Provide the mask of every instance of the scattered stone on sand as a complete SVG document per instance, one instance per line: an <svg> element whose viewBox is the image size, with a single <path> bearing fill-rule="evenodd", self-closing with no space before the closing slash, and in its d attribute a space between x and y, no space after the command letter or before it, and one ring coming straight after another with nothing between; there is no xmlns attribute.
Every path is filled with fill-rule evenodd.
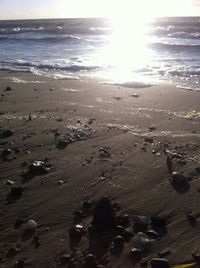
<svg viewBox="0 0 200 268"><path fill-rule="evenodd" d="M111 155L108 148L106 147L103 147L99 148L99 156L102 157L110 157Z"/></svg>
<svg viewBox="0 0 200 268"><path fill-rule="evenodd" d="M172 183L175 184L179 185L182 184L188 183L188 181L186 177L181 173L177 171L174 171L174 173L173 171L171 175L172 179Z"/></svg>
<svg viewBox="0 0 200 268"><path fill-rule="evenodd" d="M7 138L13 136L14 132L14 131L10 129L6 129L2 131L1 134L2 138Z"/></svg>
<svg viewBox="0 0 200 268"><path fill-rule="evenodd" d="M150 263L151 264L151 268L170 268L170 265L168 260L163 258L153 258Z"/></svg>
<svg viewBox="0 0 200 268"><path fill-rule="evenodd" d="M4 91L11 91L13 89L9 86L7 86Z"/></svg>
<svg viewBox="0 0 200 268"><path fill-rule="evenodd" d="M93 216L92 225L96 230L100 231L105 232L109 230L115 226L116 222L116 217L115 212L109 198L107 197L102 197L97 203L95 209L94 207Z"/></svg>
<svg viewBox="0 0 200 268"><path fill-rule="evenodd" d="M49 169L45 167L45 163L42 161L38 160L36 161L35 161L31 164L29 166L29 171L30 173L35 175L48 174L49 170Z"/></svg>
<svg viewBox="0 0 200 268"><path fill-rule="evenodd" d="M34 231L38 226L37 222L35 220L31 219L27 221L26 226L25 225L26 230Z"/></svg>

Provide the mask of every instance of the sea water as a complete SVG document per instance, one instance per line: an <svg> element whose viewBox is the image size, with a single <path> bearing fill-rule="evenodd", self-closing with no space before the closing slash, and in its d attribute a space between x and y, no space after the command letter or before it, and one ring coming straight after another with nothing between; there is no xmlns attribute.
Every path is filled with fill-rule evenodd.
<svg viewBox="0 0 200 268"><path fill-rule="evenodd" d="M108 83L124 83L130 86L135 86L162 83L174 83L176 86L199 90L200 88L200 17L178 17L176 18L158 18L148 22L139 23L133 20L126 24L119 20L117 24L107 19L67 19L0 21L0 70L20 72L30 72L42 76L46 76L58 79L89 79L97 77Z"/></svg>

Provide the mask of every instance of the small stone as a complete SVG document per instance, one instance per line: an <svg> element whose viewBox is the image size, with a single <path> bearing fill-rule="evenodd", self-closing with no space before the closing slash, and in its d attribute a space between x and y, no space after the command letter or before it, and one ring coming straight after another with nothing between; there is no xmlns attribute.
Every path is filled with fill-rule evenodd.
<svg viewBox="0 0 200 268"><path fill-rule="evenodd" d="M147 230L146 233L151 239L155 239L160 238L160 234L158 233L154 230L150 229L151 230Z"/></svg>
<svg viewBox="0 0 200 268"><path fill-rule="evenodd" d="M170 265L168 260L167 259L159 258L153 258L150 263L151 264L151 268L170 268Z"/></svg>
<svg viewBox="0 0 200 268"><path fill-rule="evenodd" d="M7 86L4 91L11 91L13 89L9 86Z"/></svg>
<svg viewBox="0 0 200 268"><path fill-rule="evenodd" d="M29 172L36 175L45 174L49 173L48 172L48 170L45 166L45 163L42 161L36 160L38 161L34 161L30 166L29 164Z"/></svg>
<svg viewBox="0 0 200 268"><path fill-rule="evenodd" d="M65 183L65 181L61 180L60 180L56 183L59 185L61 185Z"/></svg>
<svg viewBox="0 0 200 268"><path fill-rule="evenodd" d="M134 258L136 258L141 257L144 253L141 249L137 248L132 248L130 251L130 256Z"/></svg>
<svg viewBox="0 0 200 268"><path fill-rule="evenodd" d="M176 184L178 185L187 183L188 181L186 177L184 175L177 171L173 171L171 176L172 178L172 183Z"/></svg>
<svg viewBox="0 0 200 268"><path fill-rule="evenodd" d="M131 97L139 98L138 97L140 96L136 93L132 94L131 93Z"/></svg>
<svg viewBox="0 0 200 268"><path fill-rule="evenodd" d="M50 88L49 91L54 91L55 89L54 88Z"/></svg>
<svg viewBox="0 0 200 268"><path fill-rule="evenodd" d="M154 131L155 129L156 131L156 127L154 126L150 126L149 129L150 132Z"/></svg>
<svg viewBox="0 0 200 268"><path fill-rule="evenodd" d="M159 251L158 255L161 259L162 258L172 253L171 252L169 249L164 249L166 250L162 250L160 253Z"/></svg>
<svg viewBox="0 0 200 268"><path fill-rule="evenodd" d="M37 228L38 224L33 220L31 219L27 221L26 225L26 229L32 231L33 231Z"/></svg>
<svg viewBox="0 0 200 268"><path fill-rule="evenodd" d="M123 226L117 225L116 228L116 233L120 235L122 235L124 232L125 228Z"/></svg>
<svg viewBox="0 0 200 268"><path fill-rule="evenodd" d="M96 268L97 267L97 263L96 258L93 254L88 254L87 256L86 254L85 260L85 264L86 264L88 268Z"/></svg>
<svg viewBox="0 0 200 268"><path fill-rule="evenodd" d="M69 233L70 237L74 239L80 239L83 234L83 225L79 224L77 224L70 228Z"/></svg>
<svg viewBox="0 0 200 268"><path fill-rule="evenodd" d="M62 139L58 140L57 145L58 148L64 148L68 146L69 144L73 142L72 138L67 138L69 139Z"/></svg>
<svg viewBox="0 0 200 268"><path fill-rule="evenodd" d="M12 149L10 148L6 148L8 149L4 149L2 153L3 156L7 156L11 154L12 153Z"/></svg>
<svg viewBox="0 0 200 268"><path fill-rule="evenodd" d="M153 138L147 137L144 139L145 142L150 143L154 143L154 142Z"/></svg>
<svg viewBox="0 0 200 268"><path fill-rule="evenodd" d="M110 157L111 155L109 151L108 152L108 148L104 147L101 147L99 150L99 156L102 157Z"/></svg>
<svg viewBox="0 0 200 268"><path fill-rule="evenodd" d="M15 181L9 180L7 180L6 183L6 185L14 185L15 183Z"/></svg>

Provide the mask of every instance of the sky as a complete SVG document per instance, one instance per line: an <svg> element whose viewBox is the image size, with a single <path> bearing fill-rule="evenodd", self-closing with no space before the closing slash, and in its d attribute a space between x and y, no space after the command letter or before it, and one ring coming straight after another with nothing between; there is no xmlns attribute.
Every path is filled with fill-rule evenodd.
<svg viewBox="0 0 200 268"><path fill-rule="evenodd" d="M54 18L97 17L107 17L112 18L119 17L123 18L130 17L150 17L150 18L158 16L200 16L200 0L0 0L0 19L22 19L45 18Z"/></svg>

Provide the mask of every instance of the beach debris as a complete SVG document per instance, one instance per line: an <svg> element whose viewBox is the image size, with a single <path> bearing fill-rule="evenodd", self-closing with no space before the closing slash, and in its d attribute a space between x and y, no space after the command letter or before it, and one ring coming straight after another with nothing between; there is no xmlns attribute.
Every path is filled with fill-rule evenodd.
<svg viewBox="0 0 200 268"><path fill-rule="evenodd" d="M166 158L166 162L168 170L171 175L172 172L172 161L169 155L167 155Z"/></svg>
<svg viewBox="0 0 200 268"><path fill-rule="evenodd" d="M174 173L173 171L171 175L172 179L172 183L176 185L177 183L177 185L184 184L188 183L188 181L186 177L181 173L177 171L174 171Z"/></svg>
<svg viewBox="0 0 200 268"><path fill-rule="evenodd" d="M150 220L147 216L143 216L135 215L133 219L133 228L135 232L141 232L146 230Z"/></svg>
<svg viewBox="0 0 200 268"><path fill-rule="evenodd" d="M8 86L3 90L6 91L11 91L13 89L9 86Z"/></svg>
<svg viewBox="0 0 200 268"><path fill-rule="evenodd" d="M14 131L10 129L6 129L2 131L1 136L3 138L7 138L13 136L14 132Z"/></svg>
<svg viewBox="0 0 200 268"><path fill-rule="evenodd" d="M97 262L96 257L92 254L87 254L85 258L85 263L86 267L91 268L96 268L97 266Z"/></svg>
<svg viewBox="0 0 200 268"><path fill-rule="evenodd" d="M108 148L106 147L103 147L99 148L99 156L102 157L110 157L111 155Z"/></svg>
<svg viewBox="0 0 200 268"><path fill-rule="evenodd" d="M168 260L163 258L152 258L150 262L151 268L170 268L170 264Z"/></svg>
<svg viewBox="0 0 200 268"><path fill-rule="evenodd" d="M31 164L30 164L28 168L30 173L35 175L46 174L49 172L49 168L48 170L45 166L45 162L43 161L37 160L35 161Z"/></svg>
<svg viewBox="0 0 200 268"><path fill-rule="evenodd" d="M109 230L115 226L116 221L116 217L115 212L109 198L107 197L102 197L97 203L94 209L93 214L92 225L94 228L95 229L99 231L105 232Z"/></svg>
<svg viewBox="0 0 200 268"><path fill-rule="evenodd" d="M38 226L37 222L35 220L31 219L27 221L26 226L25 225L26 230L32 231L36 231L35 230Z"/></svg>
<svg viewBox="0 0 200 268"><path fill-rule="evenodd" d="M72 239L80 239L82 237L83 233L83 225L81 224L77 224L75 225L69 229L69 234Z"/></svg>

